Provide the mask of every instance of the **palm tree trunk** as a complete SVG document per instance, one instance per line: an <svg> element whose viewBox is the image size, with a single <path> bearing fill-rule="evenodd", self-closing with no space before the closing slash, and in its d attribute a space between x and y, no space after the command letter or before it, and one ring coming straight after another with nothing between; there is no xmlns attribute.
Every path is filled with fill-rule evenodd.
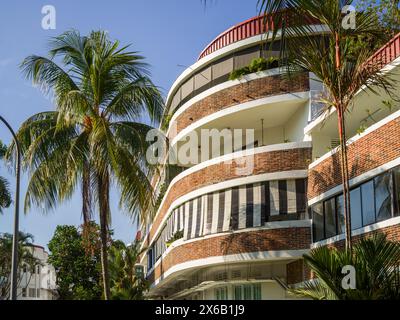
<svg viewBox="0 0 400 320"><path fill-rule="evenodd" d="M105 177L101 175L98 176L98 190L99 202L100 224L101 251L101 257L102 273L104 296L105 301L110 299L110 283L108 261L108 238L109 216L110 212L109 203L109 177L107 173Z"/></svg>
<svg viewBox="0 0 400 320"><path fill-rule="evenodd" d="M344 205L345 231L345 245L347 251L348 249L351 253L352 248L351 235L351 223L350 200L349 175L348 165L347 146L345 126L344 115L344 108L340 103L337 107L338 126L340 139L340 146L341 168L341 173L343 189Z"/></svg>

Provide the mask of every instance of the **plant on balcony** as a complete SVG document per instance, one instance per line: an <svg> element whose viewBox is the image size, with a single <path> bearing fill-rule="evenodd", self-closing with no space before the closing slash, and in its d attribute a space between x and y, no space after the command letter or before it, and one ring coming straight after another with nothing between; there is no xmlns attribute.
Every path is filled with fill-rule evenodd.
<svg viewBox="0 0 400 320"><path fill-rule="evenodd" d="M184 234L184 232L182 231L177 231L173 236L166 244L167 247L169 247L173 244L172 243L183 238Z"/></svg>
<svg viewBox="0 0 400 320"><path fill-rule="evenodd" d="M306 283L300 288L290 290L291 293L297 296L309 298L317 300L369 300L400 299L400 243L388 241L383 234L378 234L370 238L363 239L354 245L352 253L334 248L322 247L312 250L310 254L303 257L305 261L317 278ZM343 280L346 275L341 272L345 266L353 266L355 271L355 289L349 289L343 286ZM347 279L344 280L348 284Z"/></svg>
<svg viewBox="0 0 400 320"><path fill-rule="evenodd" d="M355 25L347 25L342 11L344 6L350 4L354 1L329 0L325 1L313 0L259 0L261 10L267 14L273 14L273 19L266 19L268 24L283 25L280 33L283 45L281 49L281 56L288 61L286 69L288 75L293 75L305 69L315 74L326 88L327 94L321 101L325 105L327 110L332 108L336 110L340 143L340 159L344 201L346 248L351 250L351 228L349 194L349 175L345 119L359 91L370 90L373 94L377 94L377 88L382 89L389 94L393 94L393 81L381 73L382 63L379 59L370 59L376 52L376 45L365 45L366 42L374 44L388 39L379 20L373 12L368 11L355 13ZM312 17L328 27L330 32L322 36L317 37L311 33L312 29L306 24L308 17ZM275 28L273 34L266 40L275 40L279 30Z"/></svg>
<svg viewBox="0 0 400 320"><path fill-rule="evenodd" d="M256 58L251 61L249 65L242 68L238 69L232 71L229 77L229 80L236 80L241 78L246 75L253 73L261 72L270 69L279 67L279 61L276 57L271 57L267 59L266 59L262 57L260 58Z"/></svg>

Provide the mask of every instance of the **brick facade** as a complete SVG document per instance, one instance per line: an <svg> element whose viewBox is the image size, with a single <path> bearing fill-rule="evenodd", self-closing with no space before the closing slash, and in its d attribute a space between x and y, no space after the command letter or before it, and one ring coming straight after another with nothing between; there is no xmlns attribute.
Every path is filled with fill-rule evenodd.
<svg viewBox="0 0 400 320"><path fill-rule="evenodd" d="M350 179L354 178L362 174L400 157L400 141L399 137L400 129L400 118L397 118L356 141L348 146L348 158ZM308 186L308 198L311 199L337 186L342 184L341 177L340 153L336 153L316 166L311 169L309 173Z"/></svg>
<svg viewBox="0 0 400 320"><path fill-rule="evenodd" d="M219 236L187 243L172 249L167 255L157 266L147 279L152 283L172 267L185 262L206 258L256 252L288 250L300 250L309 248L311 240L311 229L306 227L301 228L289 228L252 231Z"/></svg>
<svg viewBox="0 0 400 320"><path fill-rule="evenodd" d="M232 163L224 162L209 166L187 176L176 182L168 193L158 215L156 217L152 226L148 238L145 240L149 246L149 241L153 238L159 226L172 203L181 196L203 187L230 180L245 177L237 175L236 169L242 166L237 164L233 161ZM254 155L254 169L248 176L258 175L266 173L270 173L297 170L306 170L311 160L311 148L303 148L299 149L269 152Z"/></svg>
<svg viewBox="0 0 400 320"><path fill-rule="evenodd" d="M217 92L195 103L182 113L176 120L177 133L170 133L169 139L173 139L178 133L193 123L207 116L227 108L254 100L271 96L293 92L302 92L309 91L309 78L308 73L304 73L297 78L290 80L280 75L271 76L246 82L240 84Z"/></svg>

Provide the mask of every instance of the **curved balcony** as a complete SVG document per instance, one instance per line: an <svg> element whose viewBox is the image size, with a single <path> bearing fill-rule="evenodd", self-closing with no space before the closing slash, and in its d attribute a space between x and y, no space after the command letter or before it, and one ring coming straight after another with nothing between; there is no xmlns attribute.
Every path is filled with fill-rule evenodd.
<svg viewBox="0 0 400 320"><path fill-rule="evenodd" d="M166 105L172 114L190 100L207 90L220 84L227 81L231 72L248 65L254 58L279 56L280 48L279 35L271 47L262 45L266 40L263 36L268 31L263 25L264 17L255 17L228 30L215 39L203 52L200 59L194 64L186 69L173 84L167 98ZM309 18L306 22L311 26L310 30L317 35L325 33L329 31L317 21Z"/></svg>
<svg viewBox="0 0 400 320"><path fill-rule="evenodd" d="M204 162L185 171L174 178L169 186L145 241L145 245L151 246L160 235L166 226L168 218L170 218L173 210L191 201L200 197L231 188L253 184L258 184L267 181L289 180L304 179L307 174L306 170L310 162L311 152L311 142L302 142L300 143L289 143L256 148L249 151L239 152ZM246 171L238 170L243 168L247 166Z"/></svg>
<svg viewBox="0 0 400 320"><path fill-rule="evenodd" d="M215 38L201 53L198 59L199 60L223 48L233 44L239 41L250 38L256 36L265 34L276 29L273 23L273 15L266 16L262 15L263 16L257 16L249 19L232 27ZM310 25L314 24L318 24L318 20L312 18L308 18L305 22ZM286 14L290 14L289 10ZM282 26L278 26L279 29Z"/></svg>
<svg viewBox="0 0 400 320"><path fill-rule="evenodd" d="M302 220L304 221L282 222L271 223L264 228L216 235L184 242L180 240L173 243L155 265L148 275L148 279L153 285L157 285L157 290L162 290L162 286L169 281L175 280L180 276L193 270L226 264L227 263L237 263L253 261L259 262L288 261L301 257L304 253L308 252L311 239L311 220ZM161 286L158 285L162 282Z"/></svg>
<svg viewBox="0 0 400 320"><path fill-rule="evenodd" d="M256 107L263 108L260 110L255 110L253 118L258 119L265 118L265 126L276 126L276 122L280 122L278 114L274 113L275 118L272 122L272 115L273 109L279 108L282 116L288 118L298 107L300 103L306 101L309 97L307 93L310 89L310 78L308 73L303 74L294 79L290 80L282 76L279 69L274 69L255 74L249 75L240 80L228 81L211 88L187 102L172 117L168 134L169 139L172 141L178 136L182 136L182 132L187 132L194 128L210 123L220 118L240 112L246 111L246 119L252 119L252 114L247 111ZM229 127L235 127L235 122L230 119L225 123L229 123ZM212 128L218 128L218 126L213 125ZM282 108L285 103L289 105Z"/></svg>

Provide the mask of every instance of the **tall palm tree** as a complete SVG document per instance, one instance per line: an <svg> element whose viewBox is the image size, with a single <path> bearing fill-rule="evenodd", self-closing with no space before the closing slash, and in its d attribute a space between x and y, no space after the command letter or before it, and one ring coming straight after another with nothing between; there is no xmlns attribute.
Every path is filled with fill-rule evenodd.
<svg viewBox="0 0 400 320"><path fill-rule="evenodd" d="M312 250L310 254L303 256L306 262L314 273L316 277L314 281L306 283L303 287L296 289L290 291L297 296L305 297L317 300L369 300L392 299L400 299L400 243L388 241L384 235L379 234L372 237L363 239L354 245L352 254L348 251L344 251L333 248L322 247ZM343 278L342 269L345 266L353 266L355 269L355 280L356 288L348 290L343 288L342 283Z"/></svg>
<svg viewBox="0 0 400 320"><path fill-rule="evenodd" d="M7 180L4 177L0 176L0 214L4 213L3 212L3 209L8 208L11 204L11 193L9 188L9 184ZM0 139L0 160L3 159L7 149L5 145L4 146Z"/></svg>
<svg viewBox="0 0 400 320"><path fill-rule="evenodd" d="M378 62L373 62L369 59L378 49L373 45L386 36L376 15L370 12L356 12L356 24L354 28L343 28L343 7L352 4L353 0L258 0L261 11L272 16L272 19L265 19L270 28L273 24L280 27L275 29L270 40L274 40L278 34L278 29L281 29L280 35L282 39L281 55L286 64L286 70L288 74L294 74L298 71L307 70L315 74L323 84L327 91L327 96L322 99L328 109L334 108L336 111L340 141L341 174L343 187L346 243L346 248L351 250L351 233L348 159L347 154L345 118L359 91L366 90L376 93L378 88L383 89L388 93L392 93L392 80L381 73L382 64ZM305 23L310 17L319 21L328 28L329 32L325 36L311 36L312 28Z"/></svg>
<svg viewBox="0 0 400 320"><path fill-rule="evenodd" d="M94 207L96 203L100 222L102 275L105 299L110 299L110 294L107 253L109 226L111 220L110 199L110 189L113 184L120 190L120 203L134 217L152 212L154 199L149 177L153 169L147 163L145 157L149 142L145 141L146 133L153 128L142 121L147 117L154 123L160 120L163 110L163 100L158 90L150 80L147 64L143 63L143 57L134 52L127 51L128 46L121 47L119 41L111 41L106 33L101 31L92 32L87 36L82 36L76 31L68 31L50 41L49 57L44 57L33 55L26 58L21 66L25 75L54 99L56 110L37 114L28 119L19 130L17 135L20 141L24 160L24 166L31 174L25 201L26 211L33 205L42 206L46 209L54 208L60 202L69 199L80 184L82 192L82 212L85 225L91 220Z"/></svg>

